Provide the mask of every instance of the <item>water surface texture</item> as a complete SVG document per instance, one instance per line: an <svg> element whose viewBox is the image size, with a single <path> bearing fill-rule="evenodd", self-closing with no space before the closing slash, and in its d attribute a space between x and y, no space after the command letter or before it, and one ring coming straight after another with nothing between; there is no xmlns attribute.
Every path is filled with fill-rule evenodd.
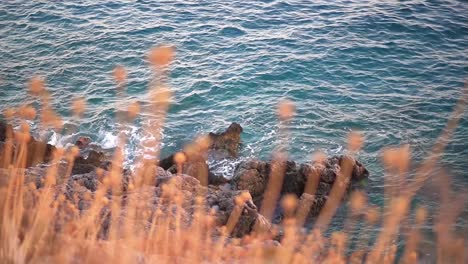
<svg viewBox="0 0 468 264"><path fill-rule="evenodd" d="M163 135L163 156L180 149L196 135L222 129L235 121L244 126L242 156L268 159L277 142L278 124L275 109L280 98L289 98L297 104L297 115L291 123L290 158L302 162L310 160L311 154L319 149L331 155L345 152L347 133L352 129L360 129L366 137L365 146L358 156L372 173L368 188L372 202L381 203L384 184L380 160L382 147L410 143L414 160L419 161L425 156L444 126L460 94L467 76L468 12L467 2L455 1L216 1L70 1L66 4L47 1L3 1L0 5L0 108L17 105L28 97L25 89L28 78L35 74L43 75L54 98L54 105L61 114L69 117L71 100L78 95L86 97L89 105L85 118L80 120L79 133L90 136L107 148L114 148L116 136L115 108L133 98L144 102L151 77L151 71L145 57L149 49L156 44L169 43L177 47L177 57L172 66L170 83L174 96ZM443 157L442 165L446 166L456 188L467 187L468 121L464 117ZM129 70L128 95L125 101L117 98L111 72L118 63ZM135 155L142 136L138 124L128 129L130 133L129 159ZM221 168L228 176L235 163L226 162ZM66 139L53 135L48 139L57 144ZM421 194L420 199L431 203L430 195Z"/></svg>

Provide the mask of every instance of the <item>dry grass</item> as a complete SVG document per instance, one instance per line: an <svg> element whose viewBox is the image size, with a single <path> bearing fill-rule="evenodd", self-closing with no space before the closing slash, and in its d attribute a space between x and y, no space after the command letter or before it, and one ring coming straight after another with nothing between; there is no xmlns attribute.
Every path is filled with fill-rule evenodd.
<svg viewBox="0 0 468 264"><path fill-rule="evenodd" d="M204 193L193 193L191 198L197 206L189 223L182 222L183 194L173 185L166 185L163 196L170 211L152 207L150 202L154 193L144 190L155 181L151 172L158 159L159 151L145 153L154 159L140 159L123 206L121 165L124 158L122 151L115 151L109 173L97 172L103 179L95 192L83 194L90 207L80 212L76 203L64 195L64 184L70 176L74 161L79 152L76 148L58 149L54 152L42 188L25 182L25 169L28 148L27 144L31 137L28 123L22 122L19 130L8 134L1 153L0 198L0 263L220 263L394 263L396 259L396 242L401 231L400 227L405 221L411 224L405 240L405 247L398 261L402 263L416 263L420 257L419 245L423 236L421 230L429 213L423 206L411 211L410 204L415 194L427 181L457 124L463 112L467 97L464 93L446 127L429 156L421 165L415 177L409 178L410 146L384 149L383 161L386 169L385 181L389 187L385 191L387 206L380 208L368 203L366 195L361 192L353 193L349 199L350 211L344 230L323 236L342 200L351 176L352 165L345 160L327 201L311 230L302 229L310 207L306 200L298 201L295 196L284 196L281 203L286 215L278 228L283 230L279 245L272 241L276 231L265 231L259 226L254 228L254 232L241 238L229 237L238 221L244 204L251 196L246 192L235 198L236 205L224 227L216 227L213 212L206 210ZM466 194L454 195L448 187L443 190L445 201L441 201L440 216L434 226L436 237L436 263L466 263L464 238L452 230L457 215L464 210ZM145 132L153 135L153 141L145 143L158 146L161 140L159 131L163 126L172 93L166 84L168 68L176 50L167 46L153 48L148 56L156 76L148 92L152 102L148 110L155 114L144 128ZM30 106L23 106L16 109L5 109L4 116L7 121L38 120L40 129L61 128L62 120L49 105L50 99L43 80L36 77L30 81L30 93L41 105L41 111ZM273 168L260 213L270 220L279 197L287 152L279 145L272 164ZM361 221L367 226L383 225L374 244L370 245L369 237L362 233L350 254L346 252L350 247L349 236L354 230L356 221ZM287 139L287 123L294 115L294 103L284 100L278 106L281 136ZM120 96L124 97L127 71L119 65L113 73ZM357 132L349 135L348 149L352 153L362 148L363 138ZM125 115L116 117L131 123L141 110L136 102L129 105ZM304 192L313 196L317 188L318 176L311 172ZM85 111L85 100L79 97L71 106L77 120ZM206 138L191 144L192 149L206 149ZM180 172L186 159L184 154L174 156ZM127 142L124 134L120 132L118 149L122 150ZM102 235L102 224L109 226L107 236ZM60 161L67 167L64 173L59 171ZM206 184L206 171L198 179ZM323 159L323 155L315 155L319 161Z"/></svg>

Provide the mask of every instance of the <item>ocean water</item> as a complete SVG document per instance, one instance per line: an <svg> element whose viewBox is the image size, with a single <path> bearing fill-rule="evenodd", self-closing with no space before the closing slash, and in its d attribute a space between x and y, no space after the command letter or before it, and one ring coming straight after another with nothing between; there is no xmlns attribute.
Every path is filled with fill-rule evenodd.
<svg viewBox="0 0 468 264"><path fill-rule="evenodd" d="M170 72L170 86L173 92L173 99L163 133L163 156L178 150L197 135L224 129L233 121L243 125L241 159L256 157L268 159L278 142L278 124L275 107L282 97L295 101L297 113L290 125L289 153L291 159L301 162L310 161L311 153L322 151L330 155L344 153L346 146L346 135L352 128L362 131L366 139L365 146L357 155L372 173L367 187L371 202L382 205L384 184L381 157L383 147L410 143L414 165L425 157L446 123L460 94L467 76L468 4L463 1L229 1L210 1L70 1L63 3L48 1L1 1L0 10L0 108L12 107L28 101L26 82L32 75L43 75L54 98L54 106L70 125L77 124L70 116L71 99L80 96L87 97L88 108L85 116L78 124L79 134L89 136L106 148L115 148L117 126L115 122L115 110L133 100L144 101L153 74L145 57L151 46L166 43L176 46L177 55ZM452 179L453 187L459 190L467 187L468 125L465 113L440 162ZM124 65L129 72L127 95L124 99L117 99L111 72L116 65ZM130 144L127 151L129 162L137 155L142 137L140 121L133 126L127 128ZM429 191L418 194L416 201L437 211L437 199ZM49 140L58 145L70 142L78 135L66 136L48 133ZM237 161L231 160L212 165L229 176ZM466 208L457 226L466 229Z"/></svg>

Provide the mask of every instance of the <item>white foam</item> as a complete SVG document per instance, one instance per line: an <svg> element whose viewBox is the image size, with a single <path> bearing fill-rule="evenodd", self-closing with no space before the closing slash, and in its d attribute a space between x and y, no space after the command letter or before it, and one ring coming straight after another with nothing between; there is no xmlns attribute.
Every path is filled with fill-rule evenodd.
<svg viewBox="0 0 468 264"><path fill-rule="evenodd" d="M104 136L101 142L99 142L100 146L104 149L111 149L117 147L118 143L118 136L110 132L106 132L105 131Z"/></svg>
<svg viewBox="0 0 468 264"><path fill-rule="evenodd" d="M51 134L47 143L53 145L57 147L65 147L71 145L69 144L73 144L73 141L75 137L77 134L76 133L68 135L63 135L52 130L52 131L48 133L52 133ZM43 136L45 135L40 135Z"/></svg>

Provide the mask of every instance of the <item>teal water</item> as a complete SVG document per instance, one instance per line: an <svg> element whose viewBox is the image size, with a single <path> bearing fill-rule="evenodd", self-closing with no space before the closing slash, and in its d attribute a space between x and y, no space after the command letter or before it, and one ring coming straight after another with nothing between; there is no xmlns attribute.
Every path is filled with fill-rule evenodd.
<svg viewBox="0 0 468 264"><path fill-rule="evenodd" d="M85 117L79 124L79 134L90 136L106 148L114 148L116 139L115 108L129 101L117 101L111 71L118 63L129 70L128 98L146 102L145 93L151 79L151 72L145 59L146 52L155 44L170 43L177 47L177 57L171 68L171 86L174 96L163 134L163 156L179 149L196 135L225 128L232 122L239 122L244 128L241 158L255 157L268 158L276 144L278 124L274 109L278 101L286 96L297 104L297 114L291 124L290 157L298 161L309 161L311 153L320 150L332 155L345 152L345 137L351 128L362 130L367 141L359 157L372 173L368 187L371 201L381 205L384 185L380 156L383 147L409 143L416 163L424 157L445 125L467 77L468 3L461 1L217 1L71 1L67 3L53 3L49 1L5 1L0 4L0 108L15 106L27 99L26 84L29 77L36 74L44 76L54 97L54 105L61 114L70 117L70 103L74 96L86 96L89 106ZM467 188L468 122L464 116L440 163L453 178L453 186L458 189ZM141 123L128 128L131 143L127 152L131 161L138 154L137 150L142 138ZM417 201L437 208L437 202L431 194L421 193ZM236 162L225 161L215 166L229 176ZM50 134L49 140L57 144L71 142L73 138ZM466 208L458 227L466 228Z"/></svg>

